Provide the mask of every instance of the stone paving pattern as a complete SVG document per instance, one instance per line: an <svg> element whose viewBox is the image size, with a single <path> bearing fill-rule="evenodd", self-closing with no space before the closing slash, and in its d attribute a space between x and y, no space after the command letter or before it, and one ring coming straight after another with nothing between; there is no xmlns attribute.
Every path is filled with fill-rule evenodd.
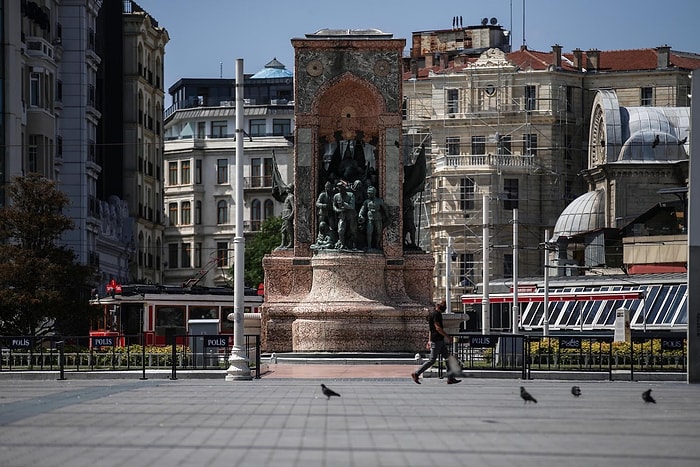
<svg viewBox="0 0 700 467"><path fill-rule="evenodd" d="M438 378L425 378L419 386L408 377L412 366L384 372L389 376L381 377L357 365L347 365L344 372L322 365L308 365L291 376L283 374L296 365L277 365L278 370L258 380L226 382L222 379L180 379L172 381L163 375L140 381L135 373L132 379L78 379L33 381L0 378L0 465L4 467L43 466L300 466L423 466L440 465L595 466L700 466L700 386L676 382L607 382L465 378L460 384L448 386ZM525 405L518 395L522 384L540 403ZM321 381L342 395L329 401L321 394ZM651 387L658 404L644 404L640 392ZM575 399L570 393L571 384L580 385L583 395Z"/></svg>

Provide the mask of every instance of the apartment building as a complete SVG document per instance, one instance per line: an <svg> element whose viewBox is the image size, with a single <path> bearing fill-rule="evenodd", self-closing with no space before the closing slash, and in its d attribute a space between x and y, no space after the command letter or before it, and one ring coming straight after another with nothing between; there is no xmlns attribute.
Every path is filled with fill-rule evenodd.
<svg viewBox="0 0 700 467"><path fill-rule="evenodd" d="M170 38L167 30L134 1L105 0L99 17L98 44L102 62L98 72L98 84L100 108L105 109L98 125L96 154L101 170L97 180L96 195L100 209L101 230L97 247L101 283L106 284L111 278L123 282L163 283L162 249L165 220L163 213L163 119L165 91L163 78L165 47Z"/></svg>
<svg viewBox="0 0 700 467"><path fill-rule="evenodd" d="M162 246L162 170L163 56L168 32L131 0L22 0L2 2L1 16L3 45L0 49L3 57L2 120L2 153L0 157L1 184L8 184L12 177L34 172L56 181L60 189L67 193L70 203L65 213L73 219L76 228L65 233L62 241L75 252L78 262L95 267L95 286L104 286L109 280L161 282L159 250Z"/></svg>
<svg viewBox="0 0 700 467"><path fill-rule="evenodd" d="M281 206L272 196L273 170L278 169L284 181L290 183L293 179L293 145L294 115L292 75L279 61L274 59L256 74L245 75L244 152L242 162L236 156L235 79L181 79L168 90L174 101L165 118L165 175L164 202L168 222L164 238L164 283L212 286L231 285L229 269L233 266L233 240L235 232L235 183L236 163L243 163L244 185L243 189L244 235L258 232L263 221L281 214Z"/></svg>
<svg viewBox="0 0 700 467"><path fill-rule="evenodd" d="M473 289L483 278L483 239L484 209L489 213L488 267L490 278L507 278L513 275L514 210L518 209L518 264L520 277L542 275L545 232L551 234L560 215L569 204L595 186L589 167L589 136L593 105L600 89L615 90L620 106L689 107L690 71L700 67L700 56L693 53L679 52L666 45L652 49L608 51L574 49L571 53L562 53L563 47L556 44L547 52L530 50L524 46L510 53L500 40L490 44L481 42L481 49L462 47L460 42L417 40L426 32L414 33L413 48L405 64L404 89L406 114L405 133L409 145L426 144L429 164L429 180L422 198L414 200L422 231L431 237L420 246L434 252L437 262L435 277L435 297L445 297L447 284L455 292L451 297L456 306L459 294ZM628 202L615 204L626 207L625 213L617 211L614 217L632 219L650 207ZM616 196L634 196L634 184L626 184L626 190ZM454 28L431 33L451 38L456 33ZM496 22L470 28L500 29ZM451 261L451 275L447 277L447 261Z"/></svg>

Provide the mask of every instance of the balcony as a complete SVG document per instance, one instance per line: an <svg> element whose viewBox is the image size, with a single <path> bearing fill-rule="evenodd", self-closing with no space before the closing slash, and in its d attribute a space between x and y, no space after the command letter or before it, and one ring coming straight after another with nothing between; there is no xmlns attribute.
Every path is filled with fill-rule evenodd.
<svg viewBox="0 0 700 467"><path fill-rule="evenodd" d="M41 58L53 62L54 60L54 49L52 45L47 41L42 38L38 37L27 37L27 55L31 57Z"/></svg>
<svg viewBox="0 0 700 467"><path fill-rule="evenodd" d="M529 168L533 167L534 156L512 155L505 155L489 154L475 155L437 155L435 158L435 168L439 169L479 167L480 168L491 168L495 169L504 168Z"/></svg>
<svg viewBox="0 0 700 467"><path fill-rule="evenodd" d="M272 176L254 176L252 177L244 177L244 189L272 189Z"/></svg>

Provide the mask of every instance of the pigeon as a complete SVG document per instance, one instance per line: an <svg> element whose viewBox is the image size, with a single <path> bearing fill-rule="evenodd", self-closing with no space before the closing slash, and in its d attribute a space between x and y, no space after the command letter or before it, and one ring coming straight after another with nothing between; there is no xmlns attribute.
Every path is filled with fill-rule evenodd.
<svg viewBox="0 0 700 467"><path fill-rule="evenodd" d="M526 391L524 387L520 386L520 395L521 397L524 401L524 403L531 402L537 403L537 400L530 394Z"/></svg>
<svg viewBox="0 0 700 467"><path fill-rule="evenodd" d="M571 389L571 394L576 397L579 397L581 394L581 390L579 386L573 386Z"/></svg>
<svg viewBox="0 0 700 467"><path fill-rule="evenodd" d="M679 145L684 145L687 141L688 137L687 136L682 139L678 141L678 145L681 146Z"/></svg>
<svg viewBox="0 0 700 467"><path fill-rule="evenodd" d="M323 384L321 384L322 391L325 396L326 396L328 401L332 396L334 396L340 397L340 394L330 389Z"/></svg>
<svg viewBox="0 0 700 467"><path fill-rule="evenodd" d="M645 403L656 403L655 399L650 394L652 390L650 388L642 393L642 398Z"/></svg>
<svg viewBox="0 0 700 467"><path fill-rule="evenodd" d="M656 134L654 139L652 143L652 148L654 148L660 144L660 138L658 134Z"/></svg>

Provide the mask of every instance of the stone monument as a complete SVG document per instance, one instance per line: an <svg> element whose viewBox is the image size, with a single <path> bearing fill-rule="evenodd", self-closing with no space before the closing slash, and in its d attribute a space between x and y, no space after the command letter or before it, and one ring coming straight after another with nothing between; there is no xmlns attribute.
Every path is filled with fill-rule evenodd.
<svg viewBox="0 0 700 467"><path fill-rule="evenodd" d="M263 350L269 352L414 352L423 350L427 334L426 318L431 308L434 258L419 248L404 249L404 192L416 187L405 187L402 148L402 53L406 41L378 30L322 30L291 41L295 49L295 100L294 203L293 240L288 248L279 248L264 258L265 280L265 301L261 308ZM369 206L377 217L368 228L370 218L365 206ZM377 226L380 232L364 230Z"/></svg>

